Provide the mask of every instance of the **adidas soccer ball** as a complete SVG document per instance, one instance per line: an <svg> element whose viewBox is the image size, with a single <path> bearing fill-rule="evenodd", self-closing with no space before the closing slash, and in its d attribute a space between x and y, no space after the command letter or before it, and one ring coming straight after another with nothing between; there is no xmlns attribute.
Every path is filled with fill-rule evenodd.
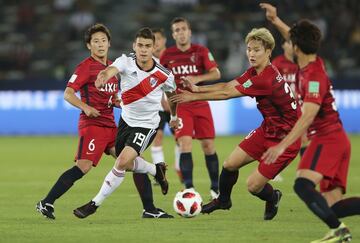
<svg viewBox="0 0 360 243"><path fill-rule="evenodd" d="M202 199L199 193L192 189L186 189L177 193L174 199L173 204L174 209L176 213L183 217L189 218L197 215L201 212L202 204Z"/></svg>

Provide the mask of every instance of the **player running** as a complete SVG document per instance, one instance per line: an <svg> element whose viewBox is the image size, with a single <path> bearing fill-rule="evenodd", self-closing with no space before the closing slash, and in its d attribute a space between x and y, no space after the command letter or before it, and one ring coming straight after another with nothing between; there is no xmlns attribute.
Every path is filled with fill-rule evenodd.
<svg viewBox="0 0 360 243"><path fill-rule="evenodd" d="M168 190L168 183L165 176L166 167L164 162L160 162L155 165L144 160L140 156L151 143L155 136L160 121L159 112L161 104L161 99L164 91L169 98L175 94L176 87L173 75L165 68L159 64L152 58L154 46L155 38L152 32L149 28L142 28L137 33L133 45L135 54L123 55L115 60L115 62L103 71L99 73L95 82L95 86L101 89L106 86L111 78L120 73L121 81L122 112L116 139L116 150L117 158L114 166L105 178L101 188L97 195L88 203L74 210L75 217L84 218L94 213L107 197L111 195L124 179L126 170L144 174L147 173L153 175L160 185L163 195L167 194ZM176 104L169 101L169 105L172 118L169 124L176 129L178 123L176 112Z"/></svg>

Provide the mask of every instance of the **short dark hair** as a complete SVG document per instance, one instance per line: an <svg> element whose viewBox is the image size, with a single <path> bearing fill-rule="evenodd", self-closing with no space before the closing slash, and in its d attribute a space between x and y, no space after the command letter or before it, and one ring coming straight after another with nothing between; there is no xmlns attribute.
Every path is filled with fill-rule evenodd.
<svg viewBox="0 0 360 243"><path fill-rule="evenodd" d="M173 24L181 22L185 22L188 26L189 29L191 29L191 27L190 23L186 18L182 17L175 17L171 22L171 30L173 25Z"/></svg>
<svg viewBox="0 0 360 243"><path fill-rule="evenodd" d="M152 28L152 30L153 34L158 33L162 35L164 37L166 37L165 32L163 28L155 27L157 28Z"/></svg>
<svg viewBox="0 0 360 243"><path fill-rule="evenodd" d="M155 37L152 31L149 27L146 27L142 28L136 33L135 38L135 42L137 38L141 38L154 40L152 41L155 42Z"/></svg>
<svg viewBox="0 0 360 243"><path fill-rule="evenodd" d="M99 32L103 32L107 37L110 42L111 38L111 35L109 30L105 25L100 23L97 23L89 27L85 33L84 39L85 41L85 43L90 43L91 39L93 34Z"/></svg>
<svg viewBox="0 0 360 243"><path fill-rule="evenodd" d="M297 45L300 49L300 50L306 54L316 54L320 46L321 39L322 37L320 29L314 24L312 23L308 20L304 19L299 21L292 26L290 30L290 41L291 39L293 45Z"/></svg>

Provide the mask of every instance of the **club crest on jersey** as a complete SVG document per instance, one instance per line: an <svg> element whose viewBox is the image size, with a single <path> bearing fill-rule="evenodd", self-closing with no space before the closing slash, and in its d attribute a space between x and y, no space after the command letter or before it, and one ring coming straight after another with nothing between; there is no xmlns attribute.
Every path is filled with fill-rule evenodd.
<svg viewBox="0 0 360 243"><path fill-rule="evenodd" d="M195 63L195 58L196 60L195 53L193 53L190 58L190 61L194 63Z"/></svg>
<svg viewBox="0 0 360 243"><path fill-rule="evenodd" d="M131 76L136 78L137 76L137 72L135 71L130 74Z"/></svg>
<svg viewBox="0 0 360 243"><path fill-rule="evenodd" d="M247 88L251 87L253 83L252 83L250 79L248 79L244 84L243 82L243 87L246 88Z"/></svg>
<svg viewBox="0 0 360 243"><path fill-rule="evenodd" d="M152 88L155 87L158 81L158 79L154 77L151 77L150 80L150 84Z"/></svg>

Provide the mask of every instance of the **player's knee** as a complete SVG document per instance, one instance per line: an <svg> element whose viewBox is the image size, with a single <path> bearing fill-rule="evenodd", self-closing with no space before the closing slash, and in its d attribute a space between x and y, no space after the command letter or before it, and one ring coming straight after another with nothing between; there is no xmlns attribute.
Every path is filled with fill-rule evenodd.
<svg viewBox="0 0 360 243"><path fill-rule="evenodd" d="M130 163L124 156L120 155L116 160L115 164L115 168L119 170L132 170L133 168L133 166L130 166Z"/></svg>
<svg viewBox="0 0 360 243"><path fill-rule="evenodd" d="M296 194L301 198L303 198L306 193L309 189L313 189L315 188L315 184L310 180L306 178L298 177L295 181L293 188Z"/></svg>
<svg viewBox="0 0 360 243"><path fill-rule="evenodd" d="M225 160L223 166L224 168L230 171L233 171L238 169L239 168L235 165L236 164L228 160Z"/></svg>
<svg viewBox="0 0 360 243"><path fill-rule="evenodd" d="M247 180L247 187L248 191L252 194L255 194L259 192L264 187L263 183L261 183L258 181L254 179L250 176Z"/></svg>
<svg viewBox="0 0 360 243"><path fill-rule="evenodd" d="M202 148L205 154L211 155L209 154L214 154L215 152L214 144L212 140L207 140L209 141L203 141L202 144Z"/></svg>
<svg viewBox="0 0 360 243"><path fill-rule="evenodd" d="M87 160L80 160L82 161L77 161L76 164L77 167L85 174L89 172L91 170L92 166L92 162Z"/></svg>

